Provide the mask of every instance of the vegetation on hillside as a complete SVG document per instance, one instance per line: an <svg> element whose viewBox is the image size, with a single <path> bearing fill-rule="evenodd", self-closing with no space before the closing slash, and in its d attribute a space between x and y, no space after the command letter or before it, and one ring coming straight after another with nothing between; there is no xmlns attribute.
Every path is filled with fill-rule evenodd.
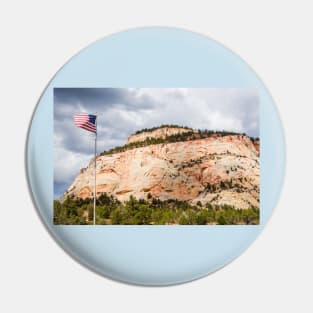
<svg viewBox="0 0 313 313"><path fill-rule="evenodd" d="M158 129L165 128L177 128L190 129L191 131L191 128L186 126L181 126L173 124L162 124L162 125L150 128L146 128L136 131L135 135L136 134L139 134L145 132L151 132Z"/></svg>
<svg viewBox="0 0 313 313"><path fill-rule="evenodd" d="M103 152L99 155L106 155L123 152L132 149L152 145L164 143L169 143L186 141L198 139L208 138L213 136L218 137L233 135L240 135L245 136L245 133L239 133L227 131L198 130L192 130L186 126L182 127L175 125L162 125L161 127L165 127L183 128L190 129L190 131L175 134L167 136L164 138L160 138L148 137L142 141L138 141L126 144L122 146L118 146ZM159 127L155 127L153 128L140 130L139 133L143 132L152 131L156 129L161 128ZM256 138L251 138L251 140L256 140Z"/></svg>
<svg viewBox="0 0 313 313"><path fill-rule="evenodd" d="M184 225L204 225L208 224L229 225L239 224L254 225L259 224L259 209L254 207L247 209L235 209L233 206L225 205L220 206L209 203L203 204L199 201L196 205L192 205L185 201L181 201L174 199L163 201L153 198L150 193L147 200L141 199L138 200L131 196L129 200L123 203L113 197L104 193L97 199L96 214L96 224L103 225L173 225L177 224ZM54 224L65 225L75 224L84 225L92 224L93 218L93 199L76 199L72 197L68 197L64 202L54 200Z"/></svg>

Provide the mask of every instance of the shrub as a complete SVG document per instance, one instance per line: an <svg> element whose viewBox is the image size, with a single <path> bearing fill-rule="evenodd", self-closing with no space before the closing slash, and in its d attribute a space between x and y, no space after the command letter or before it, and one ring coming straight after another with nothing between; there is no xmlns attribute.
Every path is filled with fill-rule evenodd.
<svg viewBox="0 0 313 313"><path fill-rule="evenodd" d="M199 138L207 138L212 136L219 137L227 136L232 135L246 135L238 133L226 131L198 130L197 131L185 126L171 125L162 125L158 127L147 128L137 131L136 134L144 132L151 132L159 128L169 127L174 128L184 128L190 130L185 132L171 135L164 138L158 138L148 137L144 140L130 143L110 149L106 151L104 151L99 155L106 155L110 154L123 152L132 149L145 146L164 143L168 143L185 141L192 140Z"/></svg>
<svg viewBox="0 0 313 313"><path fill-rule="evenodd" d="M218 224L222 225L235 224L245 224L254 225L259 223L259 209L254 207L247 209L237 209L229 205L214 205L208 202L204 206L199 200L196 207L187 202L175 199L163 200L152 198L151 203L143 199L138 199L131 197L124 204L112 197L105 194L97 199L96 214L96 224L145 225L155 225L172 224L193 225ZM55 224L67 225L72 224L93 224L93 199L76 199L68 197L64 202L54 200L54 214L53 219Z"/></svg>

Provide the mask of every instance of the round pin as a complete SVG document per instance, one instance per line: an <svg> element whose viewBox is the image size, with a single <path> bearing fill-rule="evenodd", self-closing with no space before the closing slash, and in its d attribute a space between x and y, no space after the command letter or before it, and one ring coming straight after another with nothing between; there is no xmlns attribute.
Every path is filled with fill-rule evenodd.
<svg viewBox="0 0 313 313"><path fill-rule="evenodd" d="M52 236L66 252L79 262L100 275L128 283L146 285L168 285L182 283L202 277L223 267L240 255L257 237L269 219L276 204L281 190L285 166L285 144L279 115L271 97L264 85L250 67L238 56L217 42L199 34L172 28L150 27L121 32L95 42L77 54L57 72L44 91L38 103L32 119L27 142L27 175L34 203L42 221Z"/></svg>

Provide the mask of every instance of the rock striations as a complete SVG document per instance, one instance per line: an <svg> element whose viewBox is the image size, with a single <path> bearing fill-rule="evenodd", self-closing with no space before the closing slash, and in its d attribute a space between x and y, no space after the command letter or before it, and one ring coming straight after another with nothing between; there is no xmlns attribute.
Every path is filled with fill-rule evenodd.
<svg viewBox="0 0 313 313"><path fill-rule="evenodd" d="M187 201L195 205L199 201L203 204L209 203L219 205L226 204L242 209L254 207L259 207L259 194L260 170L258 144L245 135L225 135L185 141L155 144L131 149L123 152L97 156L97 196L106 193L115 197L121 201L126 201L132 195L138 199L157 198L161 200L175 199ZM63 197L72 196L79 198L93 197L94 163L92 159L87 168L82 169ZM129 137L128 142L142 141L149 137L165 137L176 133L187 132L191 130L186 128L172 128L155 129L151 132L142 132Z"/></svg>
<svg viewBox="0 0 313 313"><path fill-rule="evenodd" d="M175 128L168 126L170 127L160 127L155 129L151 131L143 131L139 133L134 134L130 136L129 137L127 143L128 144L130 143L143 141L148 138L160 138L165 139L165 138L173 135L180 134L188 132L193 131L191 128L175 127Z"/></svg>

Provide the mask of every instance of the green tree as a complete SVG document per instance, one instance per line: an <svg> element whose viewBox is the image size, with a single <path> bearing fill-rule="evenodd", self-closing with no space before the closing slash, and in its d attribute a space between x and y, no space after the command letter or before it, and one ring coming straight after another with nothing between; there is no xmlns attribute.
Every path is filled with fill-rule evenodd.
<svg viewBox="0 0 313 313"><path fill-rule="evenodd" d="M221 225L226 225L227 223L225 217L222 215L220 215L217 220L218 224Z"/></svg>

